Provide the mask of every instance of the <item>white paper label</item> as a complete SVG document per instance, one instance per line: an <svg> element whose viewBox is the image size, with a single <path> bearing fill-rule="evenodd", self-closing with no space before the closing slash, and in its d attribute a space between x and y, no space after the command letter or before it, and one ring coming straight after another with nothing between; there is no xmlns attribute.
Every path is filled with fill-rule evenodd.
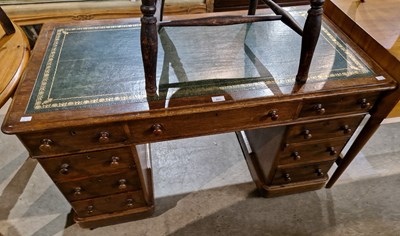
<svg viewBox="0 0 400 236"><path fill-rule="evenodd" d="M385 77L381 76L377 76L376 79L379 81L385 80Z"/></svg>
<svg viewBox="0 0 400 236"><path fill-rule="evenodd" d="M218 102L225 101L225 97L223 96L216 96L211 98L213 102Z"/></svg>
<svg viewBox="0 0 400 236"><path fill-rule="evenodd" d="M20 122L28 122L32 120L32 116L29 116L25 117L21 117Z"/></svg>

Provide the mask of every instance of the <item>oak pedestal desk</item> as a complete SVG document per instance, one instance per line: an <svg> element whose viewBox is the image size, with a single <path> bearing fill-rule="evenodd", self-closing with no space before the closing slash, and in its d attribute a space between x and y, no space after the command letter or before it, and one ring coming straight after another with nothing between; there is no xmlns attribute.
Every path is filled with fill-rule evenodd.
<svg viewBox="0 0 400 236"><path fill-rule="evenodd" d="M159 31L160 49L158 56L158 96L146 97L139 42L140 26L137 19L118 20L48 24L43 28L24 76L2 126L3 132L17 135L28 150L31 158L36 158L74 209L75 220L83 227L93 227L126 221L150 215L154 209L154 202L151 166L150 143L160 141L227 132L236 132L251 174L262 196L271 197L318 189L324 186L328 178L327 173L364 117L380 106L380 101L397 86L396 82L375 64L331 23L325 19L312 64L308 81L303 86L295 83L301 38L280 22L257 23L241 25L213 27L164 28ZM293 10L294 18L304 23L305 12Z"/></svg>

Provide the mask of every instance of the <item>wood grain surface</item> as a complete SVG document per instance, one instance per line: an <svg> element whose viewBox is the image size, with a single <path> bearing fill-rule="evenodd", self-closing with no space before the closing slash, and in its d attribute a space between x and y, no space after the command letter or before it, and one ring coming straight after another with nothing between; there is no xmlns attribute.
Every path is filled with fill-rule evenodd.
<svg viewBox="0 0 400 236"><path fill-rule="evenodd" d="M11 97L15 90L26 66L28 61L30 52L29 43L24 33L21 28L14 24L16 31L14 34L6 35L2 27L0 27L0 92L0 108Z"/></svg>
<svg viewBox="0 0 400 236"><path fill-rule="evenodd" d="M400 1L396 0L369 0L362 3L358 1L336 0L327 0L325 4L325 13L330 18L355 42L373 59L385 70L398 81L400 81L400 13ZM389 118L400 117L400 104L399 102L388 116Z"/></svg>
<svg viewBox="0 0 400 236"><path fill-rule="evenodd" d="M140 8L141 2L139 1L134 2L119 0L117 1L103 1L99 4L97 1L63 2L51 3L8 5L3 7L6 12L13 21L19 25L26 25L41 24L49 22L59 22L89 20L110 19L125 18L138 17L141 15ZM183 1L179 3L174 2L173 4L166 3L164 11L166 15L176 15L185 14L204 13L207 11L205 2L198 0L192 1Z"/></svg>

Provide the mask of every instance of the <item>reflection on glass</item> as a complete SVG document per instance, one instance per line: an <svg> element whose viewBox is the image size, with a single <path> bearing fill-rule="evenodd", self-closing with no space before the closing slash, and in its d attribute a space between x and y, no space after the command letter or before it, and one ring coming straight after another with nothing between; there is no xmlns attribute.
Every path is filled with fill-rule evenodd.
<svg viewBox="0 0 400 236"><path fill-rule="evenodd" d="M26 113L42 112L121 104L147 104L151 108L163 108L167 105L178 104L178 101L168 102L168 100L185 98L187 104L213 102L209 97L222 95L228 100L234 100L283 95L294 93L313 92L323 89L333 80L344 80L370 77L372 73L357 55L330 30L328 26L323 26L311 66L308 81L301 87L294 87L300 53L301 37L279 21L237 25L205 27L188 27L164 28L160 30L159 51L157 60L158 96L151 98L147 98L144 86L144 77L140 46L140 24L112 25L102 25L82 27L64 27L56 28L48 47ZM305 12L292 12L298 22L305 22ZM133 110L140 106L131 106Z"/></svg>
<svg viewBox="0 0 400 236"><path fill-rule="evenodd" d="M285 94L298 91L298 87L294 88L301 47L301 37L279 21L238 25L210 27L161 28L160 33L160 39L163 50L163 67L160 80L160 98L167 99L174 97L186 97L220 93L224 92L231 95L236 92L249 91L257 91L256 95L260 96L259 90L269 90L268 96ZM310 75L307 84L312 84L313 89L323 89L325 81L340 79L363 77L371 75L370 71L350 49L332 32L324 25L310 71ZM304 14L298 13L295 18L300 22L304 22ZM172 95L184 87L185 92L180 90L179 95Z"/></svg>

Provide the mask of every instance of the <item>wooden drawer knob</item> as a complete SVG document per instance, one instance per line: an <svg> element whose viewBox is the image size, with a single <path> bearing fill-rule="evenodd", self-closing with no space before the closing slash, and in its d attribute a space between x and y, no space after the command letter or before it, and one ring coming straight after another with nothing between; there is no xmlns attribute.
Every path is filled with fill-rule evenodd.
<svg viewBox="0 0 400 236"><path fill-rule="evenodd" d="M74 195L77 196L81 195L82 188L80 187L75 187L74 190Z"/></svg>
<svg viewBox="0 0 400 236"><path fill-rule="evenodd" d="M119 182L119 184L118 188L121 190L123 190L127 188L126 181L127 183L126 179L121 179L117 182Z"/></svg>
<svg viewBox="0 0 400 236"><path fill-rule="evenodd" d="M318 104L313 107L316 113L316 114L321 115L325 113L325 108L321 105L323 104Z"/></svg>
<svg viewBox="0 0 400 236"><path fill-rule="evenodd" d="M157 136L162 134L163 133L162 126L161 124L154 124L152 127L152 131L154 135L158 135Z"/></svg>
<svg viewBox="0 0 400 236"><path fill-rule="evenodd" d="M318 176L322 176L325 174L321 171L323 170L319 168L317 169L315 170L317 171L315 171L317 175Z"/></svg>
<svg viewBox="0 0 400 236"><path fill-rule="evenodd" d="M348 125L344 125L342 128L344 134L348 134L352 132L351 127L350 129Z"/></svg>
<svg viewBox="0 0 400 236"><path fill-rule="evenodd" d="M134 200L132 199L127 199L126 201L126 205L129 207L133 207L134 205Z"/></svg>
<svg viewBox="0 0 400 236"><path fill-rule="evenodd" d="M119 162L120 158L116 156L112 156L111 158L111 162L110 165L113 166L118 166L119 164Z"/></svg>
<svg viewBox="0 0 400 236"><path fill-rule="evenodd" d="M291 182L291 178L289 173L285 173L283 176L285 181L287 182Z"/></svg>
<svg viewBox="0 0 400 236"><path fill-rule="evenodd" d="M269 110L268 116L271 117L271 120L275 121L279 119L278 111L276 110L271 110L270 112Z"/></svg>
<svg viewBox="0 0 400 236"><path fill-rule="evenodd" d="M337 150L336 152L335 147L331 146L333 147L329 147L328 150L329 154L332 156L337 154Z"/></svg>
<svg viewBox="0 0 400 236"><path fill-rule="evenodd" d="M297 151L296 151L292 153L292 158L293 156L294 160L298 160L302 158L301 157Z"/></svg>
<svg viewBox="0 0 400 236"><path fill-rule="evenodd" d="M64 175L68 174L69 170L69 166L70 168L69 164L65 163L63 163L60 167L59 173Z"/></svg>
<svg viewBox="0 0 400 236"><path fill-rule="evenodd" d="M94 206L93 205L89 205L87 208L87 214L92 214L94 211Z"/></svg>
<svg viewBox="0 0 400 236"><path fill-rule="evenodd" d="M110 138L110 134L108 132L104 131L102 132L100 132L100 136L98 140L99 140L100 143L108 143L110 141L109 136Z"/></svg>
<svg viewBox="0 0 400 236"><path fill-rule="evenodd" d="M360 103L360 107L363 109L365 109L370 108L371 104L368 102L366 98L362 98L359 102Z"/></svg>
<svg viewBox="0 0 400 236"><path fill-rule="evenodd" d="M304 139L311 139L312 137L311 131L307 129L308 130L304 130L303 133Z"/></svg>
<svg viewBox="0 0 400 236"><path fill-rule="evenodd" d="M41 145L39 146L39 150L45 153L47 153L51 151L52 150L52 146L51 146L53 143L54 142L50 139L44 139L41 141Z"/></svg>

